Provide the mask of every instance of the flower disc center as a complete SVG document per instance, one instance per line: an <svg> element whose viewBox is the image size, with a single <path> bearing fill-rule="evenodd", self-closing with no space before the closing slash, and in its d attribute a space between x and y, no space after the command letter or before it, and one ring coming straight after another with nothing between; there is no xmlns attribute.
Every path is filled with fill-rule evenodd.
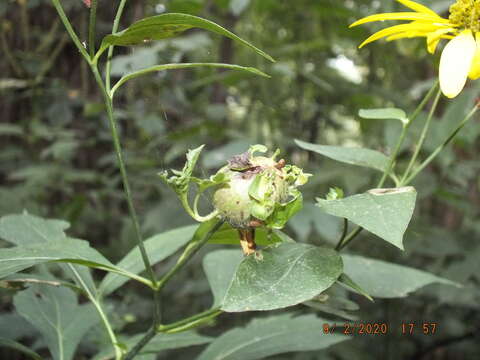
<svg viewBox="0 0 480 360"><path fill-rule="evenodd" d="M458 0L450 6L450 12L449 19L451 23L465 29L470 29L473 33L480 32L480 0Z"/></svg>

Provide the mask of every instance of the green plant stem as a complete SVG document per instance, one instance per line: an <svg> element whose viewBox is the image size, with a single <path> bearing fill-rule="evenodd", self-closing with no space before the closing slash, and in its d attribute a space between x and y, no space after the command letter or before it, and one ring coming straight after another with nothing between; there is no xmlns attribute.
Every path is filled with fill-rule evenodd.
<svg viewBox="0 0 480 360"><path fill-rule="evenodd" d="M169 333L175 333L188 330L201 324L207 322L224 312L218 308L214 308L181 320L170 324L164 325L160 325L157 329L158 332Z"/></svg>
<svg viewBox="0 0 480 360"><path fill-rule="evenodd" d="M430 110L426 121L420 137L415 149L414 153L400 182L400 187L404 184L406 179L411 171L415 163L422 148L428 132L430 127L431 121L436 110L441 94L441 90L438 88L437 93Z"/></svg>
<svg viewBox="0 0 480 360"><path fill-rule="evenodd" d="M157 291L160 291L170 279L176 273L182 268L183 268L188 261L195 255L202 246L208 242L208 241L218 229L222 226L224 222L223 220L219 220L205 235L203 238L199 239L194 238L187 246L177 261L177 262L158 282Z"/></svg>
<svg viewBox="0 0 480 360"><path fill-rule="evenodd" d="M105 313L98 299L94 296L77 271L73 265L69 264L68 266L71 270L75 278L79 284L84 290L88 298L92 302L96 309L106 329L115 352L115 360L120 360L122 357L122 349L118 346L118 342L115 334Z"/></svg>
<svg viewBox="0 0 480 360"><path fill-rule="evenodd" d="M97 8L98 0L91 0L90 10L89 27L89 40L88 47L91 59L92 57L93 59L95 52L95 40L96 24L96 20Z"/></svg>
<svg viewBox="0 0 480 360"><path fill-rule="evenodd" d="M125 356L123 360L130 360L134 359L134 358L151 339L157 334L156 327L152 326L145 334L140 340Z"/></svg>
<svg viewBox="0 0 480 360"><path fill-rule="evenodd" d="M449 145L449 144L455 137L458 133L468 122L478 110L478 105L475 105L465 118L464 118L454 130L443 143L436 148L429 157L416 168L405 181L405 184L409 184L425 167L429 165L444 148Z"/></svg>
<svg viewBox="0 0 480 360"><path fill-rule="evenodd" d="M85 48L79 39L73 28L64 11L61 5L59 0L51 0L58 14L68 33L70 37L76 46L80 53L90 65L91 60L89 55Z"/></svg>
<svg viewBox="0 0 480 360"><path fill-rule="evenodd" d="M154 273L143 242L143 238L141 234L139 222L133 202L128 175L126 169L116 123L114 116L112 99L107 92L100 74L96 65L91 65L92 71L99 86L102 91L107 109L107 113L116 155L121 175L129 211L133 224L138 246L147 272L151 281L155 286L156 282L156 278Z"/></svg>
<svg viewBox="0 0 480 360"><path fill-rule="evenodd" d="M109 46L108 51L105 69L105 81L107 92L110 92L111 84L111 62L113 54L114 46ZM112 34L116 33L118 30L120 21L126 2L126 0L121 0L115 16L112 28Z"/></svg>
<svg viewBox="0 0 480 360"><path fill-rule="evenodd" d="M348 228L348 219L344 218L343 224L343 228L342 233L336 247L335 246L335 250L339 250L341 245L343 242L347 234Z"/></svg>
<svg viewBox="0 0 480 360"><path fill-rule="evenodd" d="M394 150L391 155L389 161L387 168L384 172L376 187L379 188L383 187L385 182L393 168L397 157L403 144L407 134L410 127L413 122L430 99L433 94L439 83L438 79L432 86L425 96L414 111L407 121L403 124L401 133L395 146ZM363 228L358 225L355 229L350 232L347 236L340 240L335 249L339 251L343 249L346 246L362 232Z"/></svg>

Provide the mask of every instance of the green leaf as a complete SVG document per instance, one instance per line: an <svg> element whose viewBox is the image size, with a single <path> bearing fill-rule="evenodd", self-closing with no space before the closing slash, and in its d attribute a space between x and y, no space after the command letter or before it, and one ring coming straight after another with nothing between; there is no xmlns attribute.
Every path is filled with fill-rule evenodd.
<svg viewBox="0 0 480 360"><path fill-rule="evenodd" d="M240 241L238 230L233 228L227 223L226 223L210 238L209 243L214 244L235 245L239 245ZM277 234L276 231L271 231L265 228L259 228L255 230L255 242L259 245L265 246L273 244L282 241Z"/></svg>
<svg viewBox="0 0 480 360"><path fill-rule="evenodd" d="M434 283L438 283L460 287L457 283L420 270L379 260L367 258L360 256L343 254L342 256L344 263L344 271L349 277L369 294L374 297L385 298L392 298L405 297L410 293L422 287Z"/></svg>
<svg viewBox="0 0 480 360"><path fill-rule="evenodd" d="M262 359L273 355L290 352L320 350L350 338L346 336L337 334L323 334L322 330L323 326L327 321L312 315L302 315L294 317L291 313L273 316L252 320L246 327L233 329L224 333L208 346L200 355L198 360L247 360Z"/></svg>
<svg viewBox="0 0 480 360"><path fill-rule="evenodd" d="M338 283L348 289L352 290L357 293L361 295L362 295L368 299L373 302L374 301L372 297L363 289L351 279L348 275L344 274L342 274L337 280Z"/></svg>
<svg viewBox="0 0 480 360"><path fill-rule="evenodd" d="M389 163L388 157L378 151L362 148L353 148L321 145L295 140L296 144L300 147L306 150L315 152L331 159L345 163L370 168L384 172L387 168Z"/></svg>
<svg viewBox="0 0 480 360"><path fill-rule="evenodd" d="M188 242L193 236L199 225L192 225L179 228L155 235L144 241L144 244L152 265L161 261L174 253ZM137 274L144 270L144 264L138 247L134 247L117 265L117 266L132 273ZM114 273L110 273L101 281L98 292L105 296L111 293L124 284L129 279Z"/></svg>
<svg viewBox="0 0 480 360"><path fill-rule="evenodd" d="M195 149L188 151L186 156L187 160L182 171L172 170L175 175L168 177L168 173L166 171L159 174L162 179L170 186L171 186L176 193L181 196L186 194L188 191L193 172L199 157L199 156L205 145L201 145L201 146Z"/></svg>
<svg viewBox="0 0 480 360"><path fill-rule="evenodd" d="M43 286L33 285L27 290L21 292L14 297L14 304L17 312L35 327L42 335L52 355L55 360L69 360L73 358L76 349L80 341L88 330L99 320L96 312L94 306L90 304L84 305L78 305L76 296L71 290L59 287Z"/></svg>
<svg viewBox="0 0 480 360"><path fill-rule="evenodd" d="M88 242L81 240L67 238L62 240L51 241L47 243L39 243L27 246L21 246L10 248L0 249L0 278L1 278L39 264L50 262L63 262L77 264L109 271L117 272L124 276L130 277L146 284L149 285L149 281L141 277L124 270L113 265L98 252L94 249L90 247Z"/></svg>
<svg viewBox="0 0 480 360"><path fill-rule="evenodd" d="M249 48L270 61L274 61L272 57L236 35L215 23L211 21L192 15L177 13L169 13L145 18L134 23L124 30L120 32L106 36L103 40L99 51L96 56L98 57L108 46L115 45L125 46L142 44L147 41L164 39L173 37L191 28L199 28L210 31L229 38L236 41Z"/></svg>
<svg viewBox="0 0 480 360"><path fill-rule="evenodd" d="M23 214L6 215L0 219L0 237L9 242L19 246L46 243L52 241L68 239L64 231L69 228L70 224L62 220L50 219L44 219L24 212ZM69 264L61 264L67 276L71 276L71 267L73 266L92 293L96 293L95 285L92 277L88 269L82 266L77 266Z"/></svg>
<svg viewBox="0 0 480 360"><path fill-rule="evenodd" d="M331 215L345 218L362 227L390 243L403 250L403 237L412 216L415 205L416 195L416 190L412 187L401 187L403 188L383 189L374 189L362 194L352 196L337 200L331 200L317 199L317 204L322 210Z"/></svg>
<svg viewBox="0 0 480 360"><path fill-rule="evenodd" d="M257 75L269 78L270 76L255 68L251 67L247 67L236 65L231 64L215 63L179 63L177 64L165 64L153 66L130 73L125 75L113 86L111 91L111 95L113 95L117 89L127 81L152 72L156 72L175 69L196 68L200 67L219 68L223 68L233 70L245 71Z"/></svg>
<svg viewBox="0 0 480 360"><path fill-rule="evenodd" d="M153 354L157 354L162 351L205 344L211 342L213 338L199 334L194 331L183 331L185 332L171 334L163 333L158 334L142 349L138 358L142 360L142 355ZM114 353L110 346L106 349L97 354L92 360L105 360L114 358ZM130 350L145 334L140 334L132 337L123 342Z"/></svg>
<svg viewBox="0 0 480 360"><path fill-rule="evenodd" d="M0 238L16 245L29 245L35 243L39 243L64 239L66 238L64 231L70 227L69 223L61 220L45 219L25 213L21 214L7 215L0 218Z"/></svg>
<svg viewBox="0 0 480 360"><path fill-rule="evenodd" d="M42 360L42 357L32 350L31 350L27 347L15 341L8 339L0 338L0 348L3 347L7 347L18 351L26 355L30 358L37 360Z"/></svg>
<svg viewBox="0 0 480 360"><path fill-rule="evenodd" d="M379 108L377 109L362 109L358 112L360 117L366 119L392 119L399 120L403 123L409 122L406 113L402 109L394 108Z"/></svg>
<svg viewBox="0 0 480 360"><path fill-rule="evenodd" d="M268 219L266 224L270 227L276 229L282 229L289 220L291 218L297 214L301 210L303 206L303 197L300 191L296 191L296 196L287 203L283 204L277 203L275 205L274 215Z"/></svg>
<svg viewBox="0 0 480 360"><path fill-rule="evenodd" d="M246 257L239 266L222 302L222 310L229 312L235 312L261 310L271 310L292 306L312 298L316 295L330 287L337 279L341 275L343 267L341 258L335 250L305 244L291 243L281 243L281 245L268 247L257 254Z"/></svg>
<svg viewBox="0 0 480 360"><path fill-rule="evenodd" d="M228 288L235 274L236 269L244 257L240 248L234 250L228 250L224 249L210 252L203 258L203 267L213 294L214 299L212 308L220 307Z"/></svg>

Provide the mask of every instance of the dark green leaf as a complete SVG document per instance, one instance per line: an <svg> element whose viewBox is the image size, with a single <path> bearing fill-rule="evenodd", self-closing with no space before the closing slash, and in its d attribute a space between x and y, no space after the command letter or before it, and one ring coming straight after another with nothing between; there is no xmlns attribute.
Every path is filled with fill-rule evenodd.
<svg viewBox="0 0 480 360"><path fill-rule="evenodd" d="M99 319L93 305L78 305L76 296L71 290L59 287L44 286L32 285L29 289L21 292L14 297L14 304L17 312L41 332L46 343L52 355L55 360L69 360L73 358L76 347L85 334Z"/></svg>
<svg viewBox="0 0 480 360"><path fill-rule="evenodd" d="M337 161L359 166L371 168L384 172L388 166L389 160L384 154L374 150L362 148L353 148L333 146L320 145L304 142L299 140L295 140L296 144L300 147L306 150L315 152L322 155Z"/></svg>
<svg viewBox="0 0 480 360"><path fill-rule="evenodd" d="M321 292L327 289L335 282L342 272L342 260L336 251L305 244L291 243L281 243L278 247L274 245L247 257L239 265L222 303L222 310L229 312L235 312L259 310L271 310L292 306L312 298Z"/></svg>
<svg viewBox="0 0 480 360"><path fill-rule="evenodd" d="M103 40L99 53L103 52L108 46L115 45L127 46L132 45L142 44L148 41L166 39L177 35L191 28L199 28L210 31L229 38L238 42L250 48L260 55L271 61L274 61L272 57L226 29L211 21L199 17L186 14L176 13L168 13L142 19L134 23L124 30L120 32L106 36Z"/></svg>
<svg viewBox="0 0 480 360"><path fill-rule="evenodd" d="M417 269L355 255L342 255L344 263L344 271L349 277L369 294L374 297L385 298L391 298L404 297L422 287L434 283L458 286L459 285L451 281Z"/></svg>
<svg viewBox="0 0 480 360"><path fill-rule="evenodd" d="M350 338L346 336L337 334L324 334L322 330L323 326L327 321L312 315L303 315L295 317L290 314L283 314L275 316L252 320L245 328L236 328L221 335L202 352L197 360L247 360L262 359L273 355L290 352L320 350Z"/></svg>
<svg viewBox="0 0 480 360"><path fill-rule="evenodd" d="M42 360L42 357L32 350L31 350L27 347L15 341L8 339L0 338L0 348L3 347L7 347L18 351L26 355L30 358L37 360Z"/></svg>
<svg viewBox="0 0 480 360"><path fill-rule="evenodd" d="M192 225L179 228L155 235L144 241L144 244L152 264L156 264L174 253L188 242L193 236L199 225ZM144 270L144 266L139 249L135 246L116 266L132 273L137 274ZM120 275L114 273L110 273L101 281L99 288L99 293L105 295L109 294L125 283L128 279Z"/></svg>
<svg viewBox="0 0 480 360"><path fill-rule="evenodd" d="M345 218L362 227L385 240L403 250L403 237L412 216L415 205L416 195L416 191L412 186L392 189L374 189L362 194L351 196L343 199L335 200L331 200L317 199L317 204L322 210L331 215Z"/></svg>
<svg viewBox="0 0 480 360"><path fill-rule="evenodd" d="M208 243L216 244L239 245L239 234L237 229L232 228L229 224L225 223L211 238ZM277 235L275 231L270 231L264 228L258 228L255 232L255 242L259 245L265 246L282 241Z"/></svg>

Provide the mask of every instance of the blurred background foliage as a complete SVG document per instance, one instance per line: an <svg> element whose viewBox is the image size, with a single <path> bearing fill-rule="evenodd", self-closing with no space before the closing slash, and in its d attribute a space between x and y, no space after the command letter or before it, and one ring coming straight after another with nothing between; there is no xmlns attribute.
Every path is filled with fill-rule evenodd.
<svg viewBox="0 0 480 360"><path fill-rule="evenodd" d="M374 12L393 11L402 8L395 1L273 0L152 0L128 2L122 26L144 17L165 12L184 12L209 18L245 38L277 59L274 65L223 38L195 29L180 37L135 48L117 48L113 62L114 76L159 63L216 61L257 67L273 77L268 80L243 73L202 69L164 72L133 80L117 93L116 103L128 168L144 234L150 235L192 222L172 192L158 180L158 170L182 166L186 150L206 143L199 171L210 175L232 155L245 151L249 143L259 143L282 149L282 156L315 175L305 190L306 207L291 221L287 232L299 241L334 245L341 230L336 218L322 214L313 204L315 196L324 196L331 186L340 186L347 196L370 189L377 180L370 170L352 167L303 151L294 144L294 139L330 145L361 146L389 152L401 126L393 121L361 120L357 115L359 108L398 107L411 112L436 77L438 57L429 56L422 41L377 42L359 51L356 46L376 29L378 24L348 29L350 22ZM102 99L92 78L48 1L4 0L0 2L1 33L0 86L0 216L26 210L35 215L68 220L73 225L68 232L89 242L114 262L120 259L135 244L114 156ZM361 306L353 315L357 321L386 322L392 328L388 335L361 335L324 351L278 356L274 359L468 359L479 358L479 325L480 189L478 160L480 123L475 120L414 184L419 192L415 215L405 240L405 253L365 232L347 251L423 269L464 284L462 289L432 285L406 298L369 302L355 295L349 297ZM166 321L206 309L211 298L201 266L199 255L165 292ZM140 285L129 283L107 301L116 329L126 334L143 331L150 322L151 297ZM474 83L456 101L442 102L424 152L431 151L451 131L478 94L478 85ZM43 347L36 334L12 309L13 290L0 290L0 336L25 341L37 350ZM88 11L81 0L63 0L63 4L83 40L87 37ZM437 322L436 335L401 335L401 322ZM216 327L202 331L214 335L247 321L252 314L220 315ZM98 39L109 32L116 6L99 0ZM85 359L106 339L100 324L80 344ZM421 2L445 13L451 1L425 1ZM202 348L194 347L174 353L176 358L190 358ZM404 167L413 142L406 143L397 166ZM22 359L17 353L0 349L0 359ZM328 313L319 313L339 323L349 321ZM422 117L415 122L411 134L418 136ZM159 272L173 263L172 259L156 266ZM296 307L299 312L312 311L304 306ZM202 254L219 246L208 245Z"/></svg>

